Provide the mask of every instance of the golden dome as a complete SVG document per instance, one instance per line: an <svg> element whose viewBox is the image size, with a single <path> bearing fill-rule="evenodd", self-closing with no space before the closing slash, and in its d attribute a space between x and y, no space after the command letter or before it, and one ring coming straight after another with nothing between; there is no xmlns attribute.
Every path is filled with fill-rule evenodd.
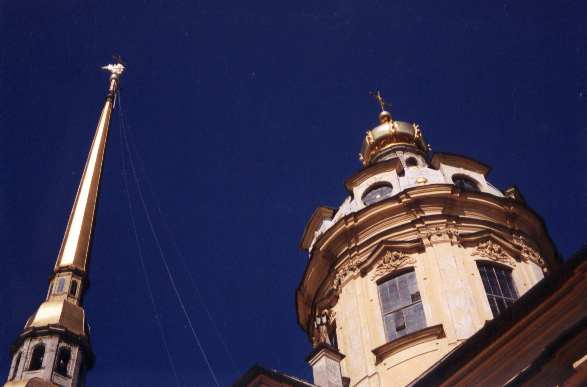
<svg viewBox="0 0 587 387"><path fill-rule="evenodd" d="M360 158L364 166L371 164L382 152L394 147L401 145L415 147L424 152L429 151L429 146L425 141L419 128L416 124L393 120L390 113L384 110L380 113L379 118L380 124L367 132L361 149Z"/></svg>

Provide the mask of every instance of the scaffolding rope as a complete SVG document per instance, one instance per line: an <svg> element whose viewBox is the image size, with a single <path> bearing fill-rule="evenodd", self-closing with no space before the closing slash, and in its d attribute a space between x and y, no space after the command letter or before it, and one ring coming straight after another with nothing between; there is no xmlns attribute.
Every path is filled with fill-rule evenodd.
<svg viewBox="0 0 587 387"><path fill-rule="evenodd" d="M166 273L176 298L179 304L199 350L203 358L213 380L216 386L220 387L219 382L199 337L195 329L184 302L169 266L166 256L155 228L147 205L136 169L134 160L127 136L124 115L119 91L118 96L119 101L118 105L121 116L121 120L123 133L123 140L128 158L130 170L136 186L138 195L147 220L148 225L154 240Z"/></svg>
<svg viewBox="0 0 587 387"><path fill-rule="evenodd" d="M240 371L228 346L208 306L197 282L188 264L185 256L180 248L174 233L161 208L160 203L154 189L150 179L145 169L144 163L135 145L131 142L128 142L134 151L139 170L141 171L146 183L149 192L154 199L154 205L172 244L176 254L180 259L183 269L187 274L190 284L200 303L212 327L217 338L226 354L235 374L239 375ZM127 130L128 135L132 135L131 131Z"/></svg>
<svg viewBox="0 0 587 387"><path fill-rule="evenodd" d="M136 244L139 261L144 280L159 334L171 369L177 386L181 386L179 379L178 373L171 354L168 343L162 323L159 317L159 312L152 288L151 281L147 272L143 252L138 233L130 192L130 186L127 173L126 164L126 154L124 144L124 124L120 102L120 94L119 97L119 110L120 141L122 172L127 201L131 222L131 226Z"/></svg>

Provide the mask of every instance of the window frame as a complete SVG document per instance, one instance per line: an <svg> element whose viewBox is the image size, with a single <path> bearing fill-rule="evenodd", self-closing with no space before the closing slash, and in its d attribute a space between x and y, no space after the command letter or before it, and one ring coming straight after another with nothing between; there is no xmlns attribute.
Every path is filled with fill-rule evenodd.
<svg viewBox="0 0 587 387"><path fill-rule="evenodd" d="M78 288L78 281L74 280L71 280L70 283L68 294L68 295L72 297L76 297L77 296Z"/></svg>
<svg viewBox="0 0 587 387"><path fill-rule="evenodd" d="M464 191L469 192L481 192L481 184L475 179L467 175L459 173L456 173L451 176L451 180L453 184L454 185L458 188ZM474 190L460 185L455 181L455 179L459 179L464 181L468 181L470 183L474 186Z"/></svg>
<svg viewBox="0 0 587 387"><path fill-rule="evenodd" d="M35 344L31 353L31 357L27 371L35 371L40 370L44 368L43 365L46 352L46 347L45 343L41 342ZM42 352L39 356L36 352L38 348L42 348ZM39 362L38 366L36 358L40 358L38 362Z"/></svg>
<svg viewBox="0 0 587 387"><path fill-rule="evenodd" d="M421 293L416 276L416 271L414 266L410 266L404 268L398 269L380 278L376 281L377 290L384 334L386 342L391 342L426 328L428 326ZM416 302L411 299L411 303L389 311L385 311L381 294L381 286L386 283L409 273L413 273L414 277L415 286L417 290L416 293L410 294L410 297L417 293L419 298ZM402 312L418 304L420 305L423 324L423 326L410 330L406 323L407 323L406 315ZM390 337L386 321L386 317L396 314L401 311L402 315L404 326L400 335L397 334L397 330L394 332L396 337Z"/></svg>
<svg viewBox="0 0 587 387"><path fill-rule="evenodd" d="M12 373L9 379L9 381L13 380L16 378L22 357L22 351L19 351L16 356L14 361L13 366Z"/></svg>
<svg viewBox="0 0 587 387"><path fill-rule="evenodd" d="M58 278L57 276L57 285L55 288L55 294L60 294L67 293L67 289L66 291L67 285L67 277L63 276L59 276Z"/></svg>
<svg viewBox="0 0 587 387"><path fill-rule="evenodd" d="M361 201L363 205L368 206L378 203L389 198L393 196L394 186L390 182L384 181L374 183L365 189L361 196ZM383 187L387 187L391 189L388 196L374 200L368 203L365 202L365 198L371 193L376 190Z"/></svg>
<svg viewBox="0 0 587 387"><path fill-rule="evenodd" d="M415 167L419 166L419 164L418 159L414 156L410 156L405 159L405 163L406 167Z"/></svg>
<svg viewBox="0 0 587 387"><path fill-rule="evenodd" d="M71 361L72 353L71 348L67 346L63 345L58 348L56 359L54 371L58 374L65 377L69 376L69 365ZM61 369L59 362L60 362L62 355L62 354L66 353L67 351L67 361L65 364L64 369ZM64 373L60 372L62 371L66 371Z"/></svg>
<svg viewBox="0 0 587 387"><path fill-rule="evenodd" d="M508 309L514 303L519 299L520 295L513 273L513 268L509 266L496 262L487 260L476 260L477 271L478 271L481 282L481 286L493 318L495 318ZM488 290L484 276L484 274L481 270L482 266L485 270L490 267L495 275L495 279L500 295L492 291L494 289ZM511 295L513 292L513 296L507 296L502 289L502 283L500 283L500 276L496 270L506 274L506 281L509 280L510 282L506 284L508 289L507 292ZM486 281L489 282L489 277ZM488 284L491 288L491 283Z"/></svg>

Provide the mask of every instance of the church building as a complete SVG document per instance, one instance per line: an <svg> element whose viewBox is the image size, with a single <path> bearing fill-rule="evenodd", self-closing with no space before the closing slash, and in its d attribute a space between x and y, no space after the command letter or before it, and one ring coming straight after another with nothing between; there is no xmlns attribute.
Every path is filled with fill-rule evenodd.
<svg viewBox="0 0 587 387"><path fill-rule="evenodd" d="M297 319L314 348L306 359L313 371L313 383L257 365L236 381L235 386L317 386L322 387L439 386L560 385L577 386L587 384L587 264L585 251L563 264L539 214L530 208L516 187L502 191L488 182L489 166L465 156L432 152L418 125L393 119L378 92L377 96L382 109L377 126L367 132L360 153L363 168L343 182L348 195L339 208L318 207L306 224L300 245L310 255L295 296Z"/></svg>

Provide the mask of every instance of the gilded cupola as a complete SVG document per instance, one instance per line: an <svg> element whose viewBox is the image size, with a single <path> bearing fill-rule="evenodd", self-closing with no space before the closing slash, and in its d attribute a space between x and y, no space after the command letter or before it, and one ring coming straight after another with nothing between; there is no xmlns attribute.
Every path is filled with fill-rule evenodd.
<svg viewBox="0 0 587 387"><path fill-rule="evenodd" d="M385 110L385 103L379 92L374 95L380 105L382 110L379 116L379 125L372 129L367 131L359 156L364 166L366 166L378 161L393 148L404 146L413 147L424 153L428 152L430 148L426 142L417 124L393 120L389 111Z"/></svg>

